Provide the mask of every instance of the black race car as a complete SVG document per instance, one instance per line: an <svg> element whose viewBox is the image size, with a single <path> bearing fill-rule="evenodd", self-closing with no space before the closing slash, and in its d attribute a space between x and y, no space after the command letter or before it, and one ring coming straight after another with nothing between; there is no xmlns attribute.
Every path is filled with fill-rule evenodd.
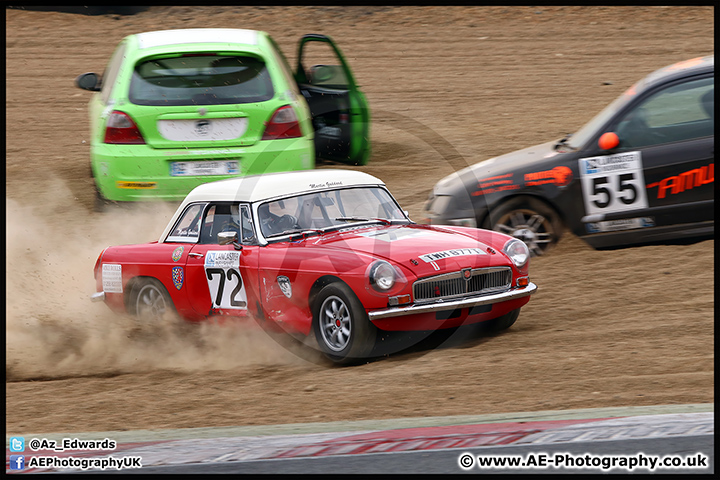
<svg viewBox="0 0 720 480"><path fill-rule="evenodd" d="M655 71L631 87L578 131L562 139L531 147L484 161L452 174L437 183L424 207L427 223L475 226L507 233L523 240L534 255L541 255L558 240L565 226L596 249L714 237L714 55L680 62Z"/></svg>

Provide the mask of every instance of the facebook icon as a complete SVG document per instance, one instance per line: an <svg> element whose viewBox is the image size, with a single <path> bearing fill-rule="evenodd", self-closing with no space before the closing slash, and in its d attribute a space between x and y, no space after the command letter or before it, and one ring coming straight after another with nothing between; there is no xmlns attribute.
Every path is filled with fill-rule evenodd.
<svg viewBox="0 0 720 480"><path fill-rule="evenodd" d="M10 458L10 469L13 470L23 470L25 465L25 456L23 455L11 455Z"/></svg>

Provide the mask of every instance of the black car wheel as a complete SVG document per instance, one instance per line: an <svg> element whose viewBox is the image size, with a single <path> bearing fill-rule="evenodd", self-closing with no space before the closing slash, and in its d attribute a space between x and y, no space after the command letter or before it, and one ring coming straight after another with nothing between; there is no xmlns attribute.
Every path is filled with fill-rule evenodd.
<svg viewBox="0 0 720 480"><path fill-rule="evenodd" d="M108 206L108 202L102 195L99 191L96 185L95 190L95 194L93 207L93 211L98 212L96 213L101 213L106 211Z"/></svg>
<svg viewBox="0 0 720 480"><path fill-rule="evenodd" d="M374 346L376 335L376 328L371 323L362 305L356 296L348 286L339 282L324 286L318 294L314 303L313 316L313 325L315 337L320 348L324 355L335 363L344 365L359 362L368 356Z"/></svg>
<svg viewBox="0 0 720 480"><path fill-rule="evenodd" d="M149 325L161 323L167 313L174 313L174 307L170 297L162 283L153 278L144 278L135 283L131 290L130 300L134 315L143 323Z"/></svg>
<svg viewBox="0 0 720 480"><path fill-rule="evenodd" d="M483 228L490 229L513 236L523 241L528 247L532 256L543 255L558 242L562 234L563 225L558 214L550 207L541 201L530 197L517 197L501 205L492 211L483 224Z"/></svg>

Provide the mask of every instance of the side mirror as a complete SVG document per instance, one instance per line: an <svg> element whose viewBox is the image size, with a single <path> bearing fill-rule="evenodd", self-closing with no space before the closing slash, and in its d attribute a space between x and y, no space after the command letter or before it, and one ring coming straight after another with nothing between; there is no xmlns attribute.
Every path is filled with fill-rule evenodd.
<svg viewBox="0 0 720 480"><path fill-rule="evenodd" d="M598 142L598 146L603 150L611 150L617 147L620 143L619 138L617 134L613 132L606 132L599 138Z"/></svg>
<svg viewBox="0 0 720 480"><path fill-rule="evenodd" d="M232 243L236 250L242 250L242 245L238 243L237 244L238 236L237 232L231 231L225 231L217 233L218 245L226 245Z"/></svg>
<svg viewBox="0 0 720 480"><path fill-rule="evenodd" d="M313 83L319 83L326 82L331 79L334 75L334 67L325 65L316 65L311 68L311 72Z"/></svg>
<svg viewBox="0 0 720 480"><path fill-rule="evenodd" d="M75 85L79 88L91 91L100 91L101 88L100 83L100 79L98 75L94 73L85 73L78 76L75 80Z"/></svg>

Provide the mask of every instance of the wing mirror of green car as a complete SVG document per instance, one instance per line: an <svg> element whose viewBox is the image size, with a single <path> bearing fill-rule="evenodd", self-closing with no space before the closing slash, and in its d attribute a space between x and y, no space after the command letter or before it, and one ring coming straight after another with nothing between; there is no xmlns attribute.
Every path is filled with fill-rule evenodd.
<svg viewBox="0 0 720 480"><path fill-rule="evenodd" d="M98 74L92 73L85 73L78 76L75 80L75 85L79 88L91 91L100 91L101 87Z"/></svg>

